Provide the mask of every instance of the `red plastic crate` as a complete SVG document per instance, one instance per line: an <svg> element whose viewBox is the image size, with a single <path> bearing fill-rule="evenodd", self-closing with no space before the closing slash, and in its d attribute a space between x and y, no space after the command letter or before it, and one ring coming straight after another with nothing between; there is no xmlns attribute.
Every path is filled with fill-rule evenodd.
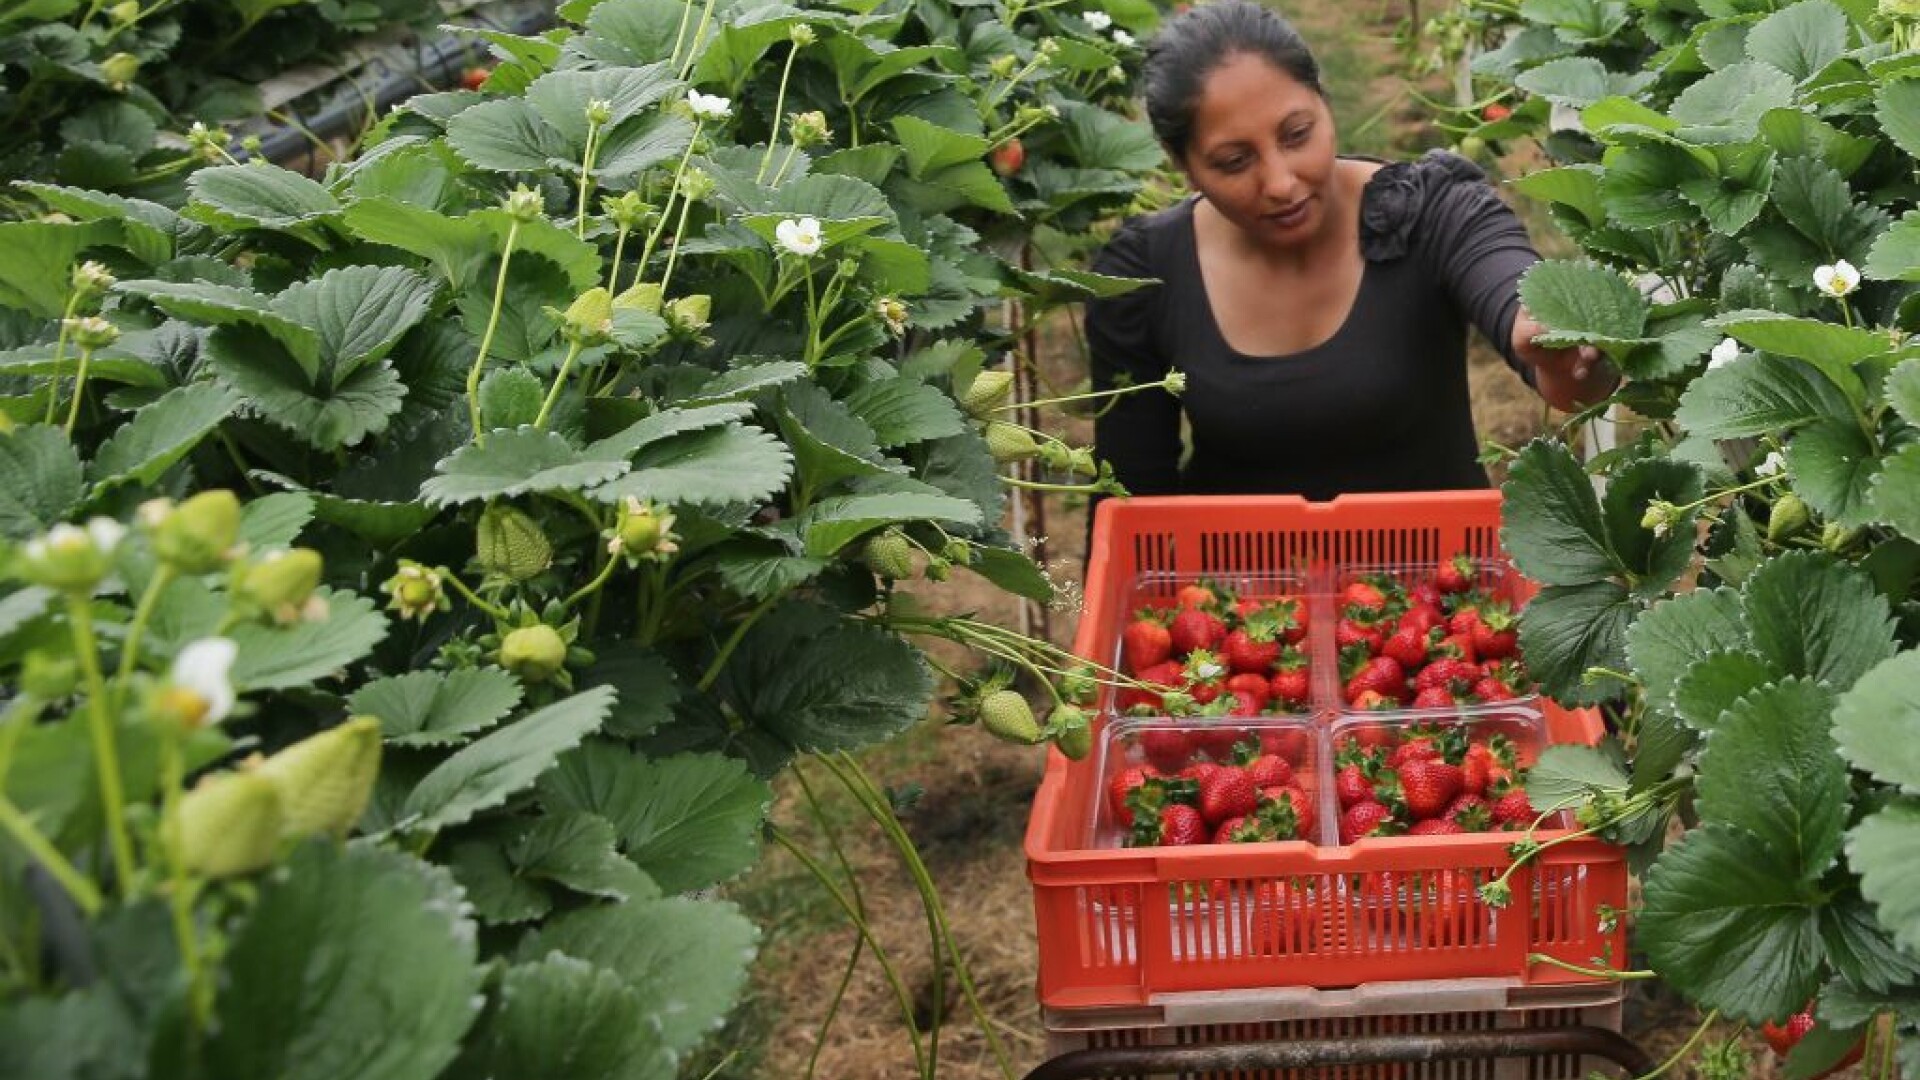
<svg viewBox="0 0 1920 1080"><path fill-rule="evenodd" d="M1511 878L1513 903L1497 910L1481 904L1473 890L1508 867L1511 834L1369 839L1351 847L1315 848L1300 843L1093 850L1085 846L1098 770L1093 762L1072 762L1052 752L1028 827L1025 846L1034 889L1040 954L1039 997L1054 1009L1141 1006L1164 994L1285 986L1334 987L1414 980L1505 978L1529 986L1593 981L1551 965L1528 962L1530 952L1581 965L1625 961L1624 925L1602 911L1626 908L1627 870L1622 849L1590 838L1556 845ZM1110 500L1099 507L1076 653L1110 659L1133 583L1143 574L1229 575L1308 567L1325 573L1349 565L1430 563L1464 550L1478 558L1498 558L1499 494L1489 491L1349 496L1318 505L1295 497L1225 497ZM1542 703L1551 742L1593 743L1603 732L1598 715Z"/></svg>

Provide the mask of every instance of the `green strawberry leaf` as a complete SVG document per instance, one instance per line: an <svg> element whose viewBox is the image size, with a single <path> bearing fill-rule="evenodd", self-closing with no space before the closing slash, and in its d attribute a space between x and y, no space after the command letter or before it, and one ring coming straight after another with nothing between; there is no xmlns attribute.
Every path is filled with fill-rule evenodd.
<svg viewBox="0 0 1920 1080"><path fill-rule="evenodd" d="M785 487L792 470L792 460L785 445L759 428L745 425L727 425L681 434L649 444L634 456L630 472L594 487L587 495L602 502L615 502L631 497L666 504L717 506L739 503L759 503Z"/></svg>
<svg viewBox="0 0 1920 1080"><path fill-rule="evenodd" d="M640 67L553 70L537 78L526 90L523 98L547 124L562 135L574 149L584 150L588 128L586 109L591 101L605 101L611 112L602 129L609 133L680 87L668 63L662 62Z"/></svg>
<svg viewBox="0 0 1920 1080"><path fill-rule="evenodd" d="M1762 63L1738 63L1707 74L1689 85L1675 99L1667 114L1681 126L1676 133L1682 139L1702 143L1729 143L1757 139L1761 117L1770 110L1795 105L1795 80L1775 67Z"/></svg>
<svg viewBox="0 0 1920 1080"><path fill-rule="evenodd" d="M286 350L308 383L319 373L321 343L316 333L273 308L271 298L248 289L205 281L175 282L153 279L120 281L115 290L142 298L166 314L200 325L253 327L263 331Z"/></svg>
<svg viewBox="0 0 1920 1080"><path fill-rule="evenodd" d="M1856 412L1844 393L1816 368L1802 361L1762 353L1742 358L1697 377L1682 395L1675 419L1690 433L1716 439L1725 439L1784 433L1820 418L1850 420Z"/></svg>
<svg viewBox="0 0 1920 1080"><path fill-rule="evenodd" d="M1888 604L1864 572L1821 552L1791 551L1766 562L1745 582L1742 591L1746 620L1756 652L1787 674L1823 681L1836 688L1849 687L1872 667L1893 655L1898 645Z"/></svg>
<svg viewBox="0 0 1920 1080"><path fill-rule="evenodd" d="M1866 262L1861 268L1862 274L1869 279L1888 281L1920 281L1920 211L1908 211L1876 239L1870 249Z"/></svg>
<svg viewBox="0 0 1920 1080"><path fill-rule="evenodd" d="M1863 820L1848 833L1846 852L1849 866L1860 875L1862 895L1875 906L1880 925L1892 933L1895 943L1910 953L1920 951L1920 801L1903 796Z"/></svg>
<svg viewBox="0 0 1920 1080"><path fill-rule="evenodd" d="M1894 367L1888 374L1883 385L1883 389L1889 403L1908 423L1920 425L1920 358L1912 358L1903 361Z"/></svg>
<svg viewBox="0 0 1920 1080"><path fill-rule="evenodd" d="M205 1045L207 1076L213 1080L248 1080L268 1076L293 1080L333 1080L348 1076L389 1080L431 1080L452 1062L474 1017L483 973L477 962L476 928L462 913L461 892L446 871L405 855L361 845L312 842L300 846L282 872L262 878L258 899L230 939L222 959L217 1012L224 1020Z"/></svg>
<svg viewBox="0 0 1920 1080"><path fill-rule="evenodd" d="M183 213L187 217L228 231L249 228L284 230L337 213L341 206L322 184L290 170L266 164L212 166L195 171L186 182L193 198Z"/></svg>
<svg viewBox="0 0 1920 1080"><path fill-rule="evenodd" d="M1648 458L1626 464L1613 473L1602 502L1609 545L1631 577L1635 594L1650 598L1666 593L1670 585L1687 570L1693 557L1695 512L1690 511L1660 536L1640 523L1650 502L1658 500L1681 506L1698 501L1704 493L1704 480L1697 466L1671 459Z"/></svg>
<svg viewBox="0 0 1920 1080"><path fill-rule="evenodd" d="M802 381L783 386L776 416L783 436L790 445L802 483L814 491L825 490L838 481L852 477L874 475L898 469L880 450L876 434L865 422L814 382Z"/></svg>
<svg viewBox="0 0 1920 1080"><path fill-rule="evenodd" d="M427 317L435 287L417 272L398 267L352 266L329 271L316 278L291 285L272 301L275 311L312 330L319 339L322 356L331 380L343 380L362 366L386 356L403 335Z"/></svg>
<svg viewBox="0 0 1920 1080"><path fill-rule="evenodd" d="M1894 347L1886 337L1871 331L1816 320L1785 317L1769 312L1738 311L1723 315L1708 323L1755 349L1803 360L1821 371L1858 408L1865 404L1865 387L1852 365L1886 355Z"/></svg>
<svg viewBox="0 0 1920 1080"><path fill-rule="evenodd" d="M724 669L714 689L742 718L800 751L854 749L890 738L921 720L934 687L925 660L918 650L896 635L813 604L796 602L777 607L751 629Z"/></svg>
<svg viewBox="0 0 1920 1080"><path fill-rule="evenodd" d="M611 971L575 957L554 953L507 967L500 977L498 1006L487 1015L476 1032L467 1058L481 1074L498 1080L535 1080L560 1075L623 1080L658 1080L675 1075L675 1058L652 1023L648 996Z"/></svg>
<svg viewBox="0 0 1920 1080"><path fill-rule="evenodd" d="M0 435L0 536L20 541L46 531L54 524L68 519L85 494L83 468L74 447L59 427L35 424Z"/></svg>
<svg viewBox="0 0 1920 1080"><path fill-rule="evenodd" d="M562 134L544 121L530 103L519 97L490 101L462 110L447 123L447 143L472 167L490 172L509 173L528 172L543 173L553 169L564 169L573 159L574 150Z"/></svg>
<svg viewBox="0 0 1920 1080"><path fill-rule="evenodd" d="M1613 577L1625 569L1610 545L1608 524L1589 477L1563 444L1538 438L1524 447L1514 460L1502 489L1507 509L1502 522L1501 543L1523 575L1549 585L1580 585Z"/></svg>
<svg viewBox="0 0 1920 1080"><path fill-rule="evenodd" d="M810 506L800 515L799 526L805 541L805 554L815 557L832 556L857 539L887 524L919 520L933 520L967 526L980 524L979 510L972 502L946 495L898 492L868 495L842 496L822 500Z"/></svg>
<svg viewBox="0 0 1920 1080"><path fill-rule="evenodd" d="M252 552L259 553L293 546L301 533L314 516L313 499L307 494L284 492L256 497L242 506L241 539Z"/></svg>
<svg viewBox="0 0 1920 1080"><path fill-rule="evenodd" d="M1785 448L1785 458L1794 491L1823 518L1847 528L1867 525L1879 518L1872 502L1872 487L1884 465L1870 437L1855 423L1833 419L1819 419L1799 430Z"/></svg>
<svg viewBox="0 0 1920 1080"><path fill-rule="evenodd" d="M1755 25L1746 38L1746 54L1754 59L1786 73L1796 82L1804 82L1844 55L1848 48L1849 24L1847 15L1839 6L1826 0L1805 0L1774 12Z"/></svg>
<svg viewBox="0 0 1920 1080"><path fill-rule="evenodd" d="M508 857L520 875L550 881L587 896L618 900L658 895L659 890L635 864L616 850L617 836L612 822L587 812L563 812L543 815L507 849Z"/></svg>
<svg viewBox="0 0 1920 1080"><path fill-rule="evenodd" d="M1524 609L1519 620L1520 644L1530 671L1548 696L1567 705L1593 704L1617 694L1622 687L1619 679L1606 675L1589 681L1584 677L1590 668L1600 667L1619 670L1625 665L1626 631L1640 607L1622 586L1609 580L1584 584L1546 586Z"/></svg>
<svg viewBox="0 0 1920 1080"><path fill-rule="evenodd" d="M1616 272L1593 263L1552 260L1536 263L1520 280L1520 297L1533 317L1551 329L1545 344L1562 345L1586 342L1605 344L1637 342L1644 338L1650 306L1637 290Z"/></svg>
<svg viewBox="0 0 1920 1080"><path fill-rule="evenodd" d="M1920 652L1906 651L1879 662L1842 693L1834 710L1834 734L1848 761L1882 782L1899 786L1910 793L1920 793Z"/></svg>
<svg viewBox="0 0 1920 1080"><path fill-rule="evenodd" d="M642 739L673 718L673 709L684 693L674 671L664 658L649 649L629 643L602 642L596 645L596 660L579 676L578 683L583 689L603 685L611 686L617 692L617 700L602 730L606 735L627 739Z"/></svg>
<svg viewBox="0 0 1920 1080"><path fill-rule="evenodd" d="M1735 826L1760 838L1805 883L1817 882L1840 852L1852 799L1847 770L1830 731L1834 692L1816 682L1791 679L1755 690L1738 700L1721 715L1701 755L1697 787L1701 820Z"/></svg>
<svg viewBox="0 0 1920 1080"><path fill-rule="evenodd" d="M688 1049L709 1033L729 1012L745 985L758 937L757 929L733 904L721 901L699 901L675 897L582 908L557 917L523 940L518 955L522 961L558 952L615 973L641 1000L641 1010L633 1020L654 1030L672 1053ZM539 1070L529 1076L552 1076L551 1044L543 1041Z"/></svg>
<svg viewBox="0 0 1920 1080"><path fill-rule="evenodd" d="M207 381L174 389L136 413L131 422L119 428L99 449L91 466L97 490L123 483L150 486L224 421L241 404L241 398L231 390Z"/></svg>
<svg viewBox="0 0 1920 1080"><path fill-rule="evenodd" d="M461 448L440 463L436 474L423 485L419 496L430 505L445 506L548 491L578 491L615 479L628 471L628 462L612 451L577 450L560 434L525 426L489 432L485 440Z"/></svg>
<svg viewBox="0 0 1920 1080"><path fill-rule="evenodd" d="M992 144L983 136L950 130L917 116L901 115L893 118L891 124L906 158L908 175L916 179L925 179L931 173L962 163L978 163L986 156Z"/></svg>
<svg viewBox="0 0 1920 1080"><path fill-rule="evenodd" d="M1552 59L1520 74L1514 81L1516 86L1530 94L1545 98L1553 103L1579 109L1613 95L1629 91L1632 77L1611 72L1596 58L1582 56Z"/></svg>
<svg viewBox="0 0 1920 1080"><path fill-rule="evenodd" d="M369 597L335 591L323 586L314 595L327 605L327 617L283 626L248 623L234 627L229 634L239 648L231 674L235 687L243 691L291 688L323 678L366 656L387 635L387 621Z"/></svg>
<svg viewBox="0 0 1920 1080"><path fill-rule="evenodd" d="M624 186L637 174L662 163L677 161L692 140L695 130L692 124L679 116L670 114L656 114L630 121L609 132L596 151L593 176L611 185Z"/></svg>
<svg viewBox="0 0 1920 1080"><path fill-rule="evenodd" d="M1782 673L1775 667L1751 652L1750 647L1742 644L1709 652L1689 665L1674 685L1672 692L1672 712L1696 731L1709 731L1719 723L1722 714L1744 695L1782 679Z"/></svg>
<svg viewBox="0 0 1920 1080"><path fill-rule="evenodd" d="M1718 172L1718 161L1710 152L1669 141L1650 140L1631 145L1609 147L1603 157L1604 173L1600 181L1600 189L1609 222L1633 230L1657 229L1677 225L1693 225L1700 214L1682 193L1691 185L1714 180Z"/></svg>
<svg viewBox="0 0 1920 1080"><path fill-rule="evenodd" d="M1054 267L1044 271L1034 271L1010 265L1004 268L1005 272L1024 293L1043 305L1054 305L1120 296L1156 283L1158 279L1117 277L1066 267Z"/></svg>
<svg viewBox="0 0 1920 1080"><path fill-rule="evenodd" d="M1820 984L1822 955L1818 927L1822 897L1801 879L1793 855L1731 825L1711 823L1692 830L1659 857L1647 878L1637 927L1653 967L1688 999L1737 1019L1757 1022L1787 1016L1805 1005ZM1908 866L1920 866L1919 852L1909 851Z"/></svg>
<svg viewBox="0 0 1920 1080"><path fill-rule="evenodd" d="M67 303L72 266L81 252L92 247L114 243L123 233L118 221L70 223L30 221L0 222L0 250L7 254L0 262L0 306L22 310L42 319L61 318Z"/></svg>
<svg viewBox="0 0 1920 1080"><path fill-rule="evenodd" d="M409 747L460 745L469 741L471 736L496 724L520 702L522 690L518 680L500 668L488 667L445 672L422 671L380 679L363 685L347 699L350 713L375 716L380 721L383 737L390 745Z"/></svg>
<svg viewBox="0 0 1920 1080"><path fill-rule="evenodd" d="M487 735L454 753L420 781L405 801L400 827L419 831L435 831L463 823L533 785L565 753L601 727L616 698L609 687L596 687L563 699L527 715Z"/></svg>
<svg viewBox="0 0 1920 1080"><path fill-rule="evenodd" d="M1881 84L1875 94L1876 117L1883 132L1903 151L1910 157L1920 157L1920 78L1902 77Z"/></svg>
<svg viewBox="0 0 1920 1080"><path fill-rule="evenodd" d="M603 458L630 457L638 451L674 436L717 428L748 417L753 413L751 405L741 402L726 402L694 407L668 408L630 424L614 434L598 440L589 446L589 451L593 456Z"/></svg>
<svg viewBox="0 0 1920 1080"><path fill-rule="evenodd" d="M158 203L95 191L22 181L17 186L34 194L49 206L80 222L118 222L122 229L126 248L144 263L157 266L173 258L177 240L196 228L171 209ZM0 270L0 280L4 280L5 272Z"/></svg>
<svg viewBox="0 0 1920 1080"><path fill-rule="evenodd" d="M1054 600L1054 586L1032 557L1017 551L982 546L974 548L972 561L966 567L1007 592L1044 605Z"/></svg>
<svg viewBox="0 0 1920 1080"><path fill-rule="evenodd" d="M1876 515L1909 538L1920 538L1920 444L1905 446L1886 459L1880 473L1870 484L1869 499Z"/></svg>
<svg viewBox="0 0 1920 1080"><path fill-rule="evenodd" d="M482 265L493 253L493 234L480 222L446 216L429 208L383 197L358 198L346 208L344 220L348 229L364 240L395 247L430 261L457 293L473 283Z"/></svg>
<svg viewBox="0 0 1920 1080"><path fill-rule="evenodd" d="M1836 897L1821 913L1821 936L1828 962L1850 984L1878 992L1911 987L1916 976L1920 974L1920 963L1897 947L1885 927L1880 924L1871 906L1861 897L1848 893ZM1834 1060L1852 1046L1857 1039L1847 1043L1836 1052Z"/></svg>
<svg viewBox="0 0 1920 1080"><path fill-rule="evenodd" d="M896 377L879 379L856 388L843 403L873 430L877 445L882 449L892 449L916 443L958 435L966 431L968 426L952 399L935 387L914 380Z"/></svg>
<svg viewBox="0 0 1920 1080"><path fill-rule="evenodd" d="M1576 164L1538 170L1513 180L1513 187L1529 198L1566 207L1579 214L1588 226L1599 227L1606 223L1606 214L1599 187L1603 170L1596 164Z"/></svg>
<svg viewBox="0 0 1920 1080"><path fill-rule="evenodd" d="M614 744L594 740L565 756L539 783L540 798L551 810L588 813L610 821L626 857L652 877L663 891L673 894L706 887L734 878L758 859L761 832L773 795L766 782L750 774L741 760L710 754L683 754L653 762Z"/></svg>
<svg viewBox="0 0 1920 1080"><path fill-rule="evenodd" d="M553 909L553 897L543 884L519 875L507 857L500 829L481 829L472 838L464 837L451 845L443 861L461 886L481 921L494 926L510 926L528 923L547 915ZM380 819L378 826L363 820L362 829L387 827L397 820L397 813ZM380 783L383 787L389 779L383 770Z"/></svg>
<svg viewBox="0 0 1920 1080"><path fill-rule="evenodd" d="M406 388L390 362L382 361L356 369L344 379L321 391L288 353L266 334L251 326L221 326L207 338L206 355L220 383L245 396L248 409L319 450L333 451L356 445L369 436L383 432L402 407Z"/></svg>

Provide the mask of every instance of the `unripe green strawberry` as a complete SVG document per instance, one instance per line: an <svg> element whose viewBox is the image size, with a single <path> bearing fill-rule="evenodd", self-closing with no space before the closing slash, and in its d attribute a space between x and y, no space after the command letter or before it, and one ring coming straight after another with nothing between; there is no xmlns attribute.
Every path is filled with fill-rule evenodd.
<svg viewBox="0 0 1920 1080"><path fill-rule="evenodd" d="M526 514L504 503L495 503L484 511L477 526L476 543L476 560L487 573L518 582L527 580L546 570L552 562L552 548L538 523Z"/></svg>
<svg viewBox="0 0 1920 1080"><path fill-rule="evenodd" d="M500 665L530 684L543 683L563 670L567 656L567 645L559 633L551 627L542 624L510 631L503 639L498 656Z"/></svg>
<svg viewBox="0 0 1920 1080"><path fill-rule="evenodd" d="M285 814L285 830L292 836L321 834L343 837L362 816L373 789L381 754L380 723L373 717L359 716L280 750L253 770L254 775L265 777L275 785Z"/></svg>
<svg viewBox="0 0 1920 1080"><path fill-rule="evenodd" d="M1836 555L1847 554L1857 547L1865 532L1860 527L1846 528L1829 521L1823 528L1821 540L1824 549Z"/></svg>
<svg viewBox="0 0 1920 1080"><path fill-rule="evenodd" d="M180 856L186 868L204 877L216 879L253 872L269 865L284 831L285 816L279 790L271 780L255 773L229 773L210 776L184 795L179 803L177 838Z"/></svg>
<svg viewBox="0 0 1920 1080"><path fill-rule="evenodd" d="M610 339L613 298L606 288L596 286L577 297L563 313L561 334L567 341L585 346L601 345Z"/></svg>
<svg viewBox="0 0 1920 1080"><path fill-rule="evenodd" d="M1015 425L999 421L992 421L987 424L984 434L989 450L996 461L1006 463L1029 459L1039 455L1040 447L1027 430Z"/></svg>
<svg viewBox="0 0 1920 1080"><path fill-rule="evenodd" d="M984 419L1010 398L1014 377L1010 371L980 371L961 393L961 404L973 417Z"/></svg>
<svg viewBox="0 0 1920 1080"><path fill-rule="evenodd" d="M912 577L914 573L913 549L911 542L898 529L888 529L871 537L867 542L863 551L863 561L877 574L890 580L902 580Z"/></svg>
<svg viewBox="0 0 1920 1080"><path fill-rule="evenodd" d="M318 552L307 547L270 553L255 561L241 573L235 591L249 602L270 615L276 622L289 623L296 621L320 584L324 563Z"/></svg>
<svg viewBox="0 0 1920 1080"><path fill-rule="evenodd" d="M1811 517L1809 509L1799 496L1789 492L1774 502L1767 526L1767 540L1779 543L1797 534L1809 525Z"/></svg>
<svg viewBox="0 0 1920 1080"><path fill-rule="evenodd" d="M152 542L155 555L181 573L200 574L219 569L227 564L240 535L241 510L236 496L229 489L203 491L167 511L153 529Z"/></svg>
<svg viewBox="0 0 1920 1080"><path fill-rule="evenodd" d="M1083 710L1071 704L1063 704L1055 708L1049 718L1047 733L1064 755L1073 760L1083 760L1092 750L1092 735L1091 726Z"/></svg>
<svg viewBox="0 0 1920 1080"><path fill-rule="evenodd" d="M981 724L991 733L1002 740L1023 745L1031 745L1041 741L1044 735L1025 698L1015 691L1002 689L986 695L978 706Z"/></svg>

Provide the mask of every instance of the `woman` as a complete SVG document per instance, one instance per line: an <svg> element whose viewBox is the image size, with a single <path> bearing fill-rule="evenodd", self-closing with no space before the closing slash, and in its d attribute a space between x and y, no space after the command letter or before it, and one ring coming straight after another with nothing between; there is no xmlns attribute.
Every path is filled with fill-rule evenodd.
<svg viewBox="0 0 1920 1080"><path fill-rule="evenodd" d="M1167 22L1149 48L1145 85L1151 126L1196 194L1176 207L1126 223L1094 263L1098 272L1161 282L1087 307L1095 388L1155 382L1173 368L1187 377L1180 400L1158 390L1122 396L1096 423L1096 449L1131 493L1295 493L1319 500L1346 492L1486 487L1470 413L1465 358L1466 322L1471 319L1548 402L1566 411L1605 397L1618 381L1594 348L1548 349L1531 340L1544 329L1520 308L1516 282L1537 257L1520 223L1471 162L1444 152L1397 164L1336 155L1335 128L1313 56L1285 19L1247 0L1219 0ZM1183 407L1191 424L1192 454L1182 468L1179 423Z"/></svg>

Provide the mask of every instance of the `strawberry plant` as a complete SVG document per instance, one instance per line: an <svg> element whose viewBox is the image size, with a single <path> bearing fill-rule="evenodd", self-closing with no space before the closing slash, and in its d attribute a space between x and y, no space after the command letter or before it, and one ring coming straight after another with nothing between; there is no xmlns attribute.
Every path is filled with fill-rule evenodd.
<svg viewBox="0 0 1920 1080"><path fill-rule="evenodd" d="M1911 900L1916 815L1904 749L1920 726L1914 700L1920 486L1914 284L1920 277L1913 176L1920 108L1908 7L1805 0L1785 6L1521 6L1506 15L1516 32L1476 69L1526 95L1500 123L1535 136L1554 163L1514 184L1546 205L1584 256L1539 264L1521 283L1522 297L1560 344L1595 344L1628 378L1614 400L1641 418L1637 436L1584 464L1557 439L1528 444L1510 462L1503 541L1519 569L1545 586L1520 617L1519 643L1543 691L1565 702L1600 704L1613 716L1618 735L1599 749L1551 748L1542 757L1529 792L1538 806L1573 806L1584 829L1631 844L1646 886L1633 931L1655 974L1713 1013L1750 1024L1783 1024L1812 1000L1822 1027L1788 1061L1799 1076L1833 1066L1878 1019L1897 1033L1869 1055L1920 1068L1920 926Z"/></svg>
<svg viewBox="0 0 1920 1080"><path fill-rule="evenodd" d="M991 317L1008 295L1036 310L1137 285L1056 265L1011 266L993 253L1046 229L1052 244L1125 205L1156 148L1142 126L1107 108L1138 55L1123 29L1050 8L921 5L875 12L609 0L564 5L565 28L533 39L491 34L495 65L481 88L421 95L384 118L359 156L317 179L258 163L193 171L175 209L45 177L15 187L46 219L0 224L0 522L15 587L0 602L0 661L26 685L4 731L16 740L0 931L23 966L0 985L0 1060L38 1076L94 1070L89 1027L126 1032L112 1075L541 1075L562 1044L579 1074L666 1077L734 1002L756 933L728 902L696 895L750 867L770 834L844 900L834 875L766 819L772 777L807 760L842 785L901 854L928 908L932 950L979 1012L929 877L887 796L851 756L922 721L936 685L916 637L957 640L1002 667L984 677L957 671L966 718L1002 738L1088 753L1092 733L1079 701L1119 676L1006 629L899 601L897 582L971 574L1017 595L1050 601L1053 586L999 525L1010 487L1116 491L1086 450L1011 422L1010 373L989 363L1019 331ZM165 681L201 637L235 642L233 690L254 712L165 758L154 724L208 713ZM127 521L152 493L195 507L223 491L248 545L204 541L161 556L162 524L122 551L68 520ZM1007 685L1016 670L1045 676L1056 700L1041 717ZM902 1013L922 1076L938 1074L938 1041ZM132 979L180 969L163 987L87 981L99 969ZM989 155L1018 138L1025 161L1003 180ZM1039 461L1039 481L1000 473L1017 458ZM1115 11L1143 30L1151 9Z"/></svg>

